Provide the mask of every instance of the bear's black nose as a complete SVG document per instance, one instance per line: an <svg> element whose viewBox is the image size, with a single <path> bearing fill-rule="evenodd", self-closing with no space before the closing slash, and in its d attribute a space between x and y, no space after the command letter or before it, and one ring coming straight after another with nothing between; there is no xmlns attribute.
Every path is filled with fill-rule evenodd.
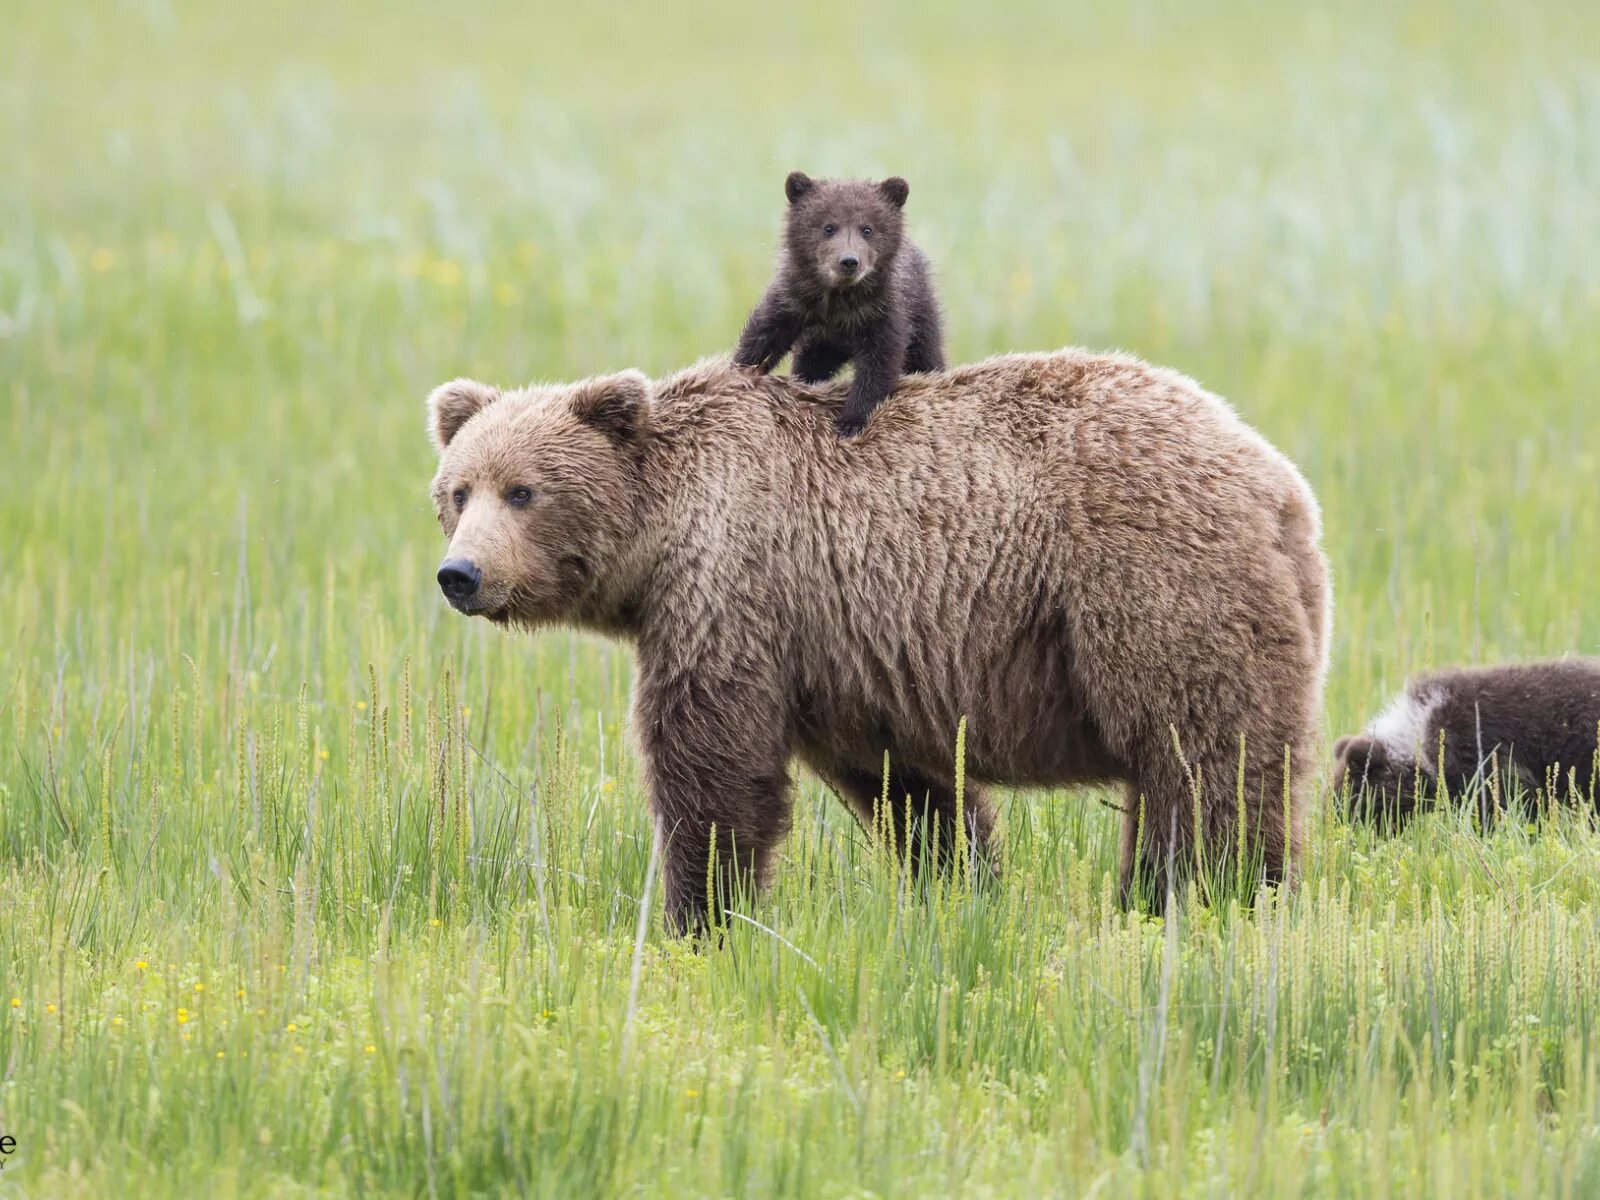
<svg viewBox="0 0 1600 1200"><path fill-rule="evenodd" d="M852 253L846 253L839 258L838 264L842 272L846 274L853 274L858 267L860 261L858 256Z"/></svg>
<svg viewBox="0 0 1600 1200"><path fill-rule="evenodd" d="M469 560L461 558L445 559L437 573L437 581L446 598L456 605L477 594L482 578L481 571Z"/></svg>

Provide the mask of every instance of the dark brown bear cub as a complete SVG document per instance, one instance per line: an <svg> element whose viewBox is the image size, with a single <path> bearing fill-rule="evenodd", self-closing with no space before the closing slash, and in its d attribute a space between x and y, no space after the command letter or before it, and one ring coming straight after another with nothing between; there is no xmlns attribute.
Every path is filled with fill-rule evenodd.
<svg viewBox="0 0 1600 1200"><path fill-rule="evenodd" d="M1351 816L1398 829L1420 809L1437 803L1441 757L1449 795L1459 798L1476 790L1481 818L1492 821L1496 805L1513 803L1519 790L1529 794L1549 786L1559 798L1568 796L1568 772L1575 772L1578 793L1593 802L1600 726L1600 661L1569 659L1444 671L1416 677L1359 737L1343 737L1335 744L1334 788L1342 794L1348 784ZM1498 773L1498 787L1489 787L1492 774Z"/></svg>
<svg viewBox="0 0 1600 1200"><path fill-rule="evenodd" d="M768 373L793 349L793 374L807 384L829 380L847 363L854 363L854 381L835 425L847 437L859 432L902 374L942 371L945 365L939 312L925 255L903 235L903 207L910 191L905 180L814 180L797 171L786 178L787 212L784 245L776 277L746 323L734 357L735 364Z"/></svg>

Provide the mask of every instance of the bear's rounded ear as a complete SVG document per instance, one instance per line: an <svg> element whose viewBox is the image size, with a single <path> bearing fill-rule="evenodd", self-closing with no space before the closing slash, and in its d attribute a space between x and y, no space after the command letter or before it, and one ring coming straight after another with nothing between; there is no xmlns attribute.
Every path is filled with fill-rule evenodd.
<svg viewBox="0 0 1600 1200"><path fill-rule="evenodd" d="M590 379L576 385L571 398L571 410L582 422L595 428L619 444L635 442L642 437L647 423L651 392L651 382L641 371L629 370L617 374Z"/></svg>
<svg viewBox="0 0 1600 1200"><path fill-rule="evenodd" d="M785 193L789 203L793 204L813 188L814 184L810 177L801 171L793 171L786 177L785 186Z"/></svg>
<svg viewBox="0 0 1600 1200"><path fill-rule="evenodd" d="M1375 769L1383 765L1386 760L1386 755L1380 743L1367 735L1340 737L1333 747L1336 768L1357 772Z"/></svg>
<svg viewBox="0 0 1600 1200"><path fill-rule="evenodd" d="M897 176L885 179L878 186L880 193L886 198L897 208L902 208L906 203L909 193L909 186L906 180Z"/></svg>
<svg viewBox="0 0 1600 1200"><path fill-rule="evenodd" d="M430 435L437 451L442 452L455 437L466 422L489 404L500 398L502 394L499 389L470 379L460 378L439 386L429 396L427 402Z"/></svg>

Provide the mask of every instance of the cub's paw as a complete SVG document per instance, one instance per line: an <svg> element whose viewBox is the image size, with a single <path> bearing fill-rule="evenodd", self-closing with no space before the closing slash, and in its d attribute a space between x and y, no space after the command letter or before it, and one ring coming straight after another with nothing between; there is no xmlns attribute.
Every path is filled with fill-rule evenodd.
<svg viewBox="0 0 1600 1200"><path fill-rule="evenodd" d="M842 410L835 418L835 428L841 438L848 439L855 437L864 429L867 423L867 417L854 415Z"/></svg>
<svg viewBox="0 0 1600 1200"><path fill-rule="evenodd" d="M732 356L733 366L757 375L768 374L776 367L786 353L785 349L775 349L769 345L758 345L747 347L741 346Z"/></svg>

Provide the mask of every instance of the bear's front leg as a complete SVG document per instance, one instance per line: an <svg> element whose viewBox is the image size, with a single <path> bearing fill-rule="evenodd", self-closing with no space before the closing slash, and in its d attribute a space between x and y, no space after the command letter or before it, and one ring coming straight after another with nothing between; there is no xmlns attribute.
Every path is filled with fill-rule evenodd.
<svg viewBox="0 0 1600 1200"><path fill-rule="evenodd" d="M812 338L807 336L796 346L792 373L804 383L811 384L825 382L839 372L849 360L849 352L838 344L821 338Z"/></svg>
<svg viewBox="0 0 1600 1200"><path fill-rule="evenodd" d="M863 827L876 837L887 833L893 844L886 848L917 873L925 865L945 871L953 866L958 845L956 796L952 787L918 771L894 765L887 781L889 813L882 812L885 781L880 773L836 762L812 760L812 766L841 796ZM982 786L968 780L961 810L962 823L966 825L966 847L976 878L986 878L999 875L993 806Z"/></svg>
<svg viewBox="0 0 1600 1200"><path fill-rule="evenodd" d="M873 412L889 394L900 376L909 337L908 330L899 322L888 322L868 336L854 358L855 375L844 406L836 419L836 427L841 436L850 437L860 432Z"/></svg>
<svg viewBox="0 0 1600 1200"><path fill-rule="evenodd" d="M746 677L692 667L657 671L642 663L635 699L635 727L639 734L663 866L666 926L673 934L697 934L766 883L773 852L790 827L791 811L788 797L787 750L780 702Z"/></svg>
<svg viewBox="0 0 1600 1200"><path fill-rule="evenodd" d="M734 365L755 369L762 373L771 372L789 351L800 334L804 324L804 314L789 301L787 290L780 283L773 286L753 311L747 321L733 356Z"/></svg>

